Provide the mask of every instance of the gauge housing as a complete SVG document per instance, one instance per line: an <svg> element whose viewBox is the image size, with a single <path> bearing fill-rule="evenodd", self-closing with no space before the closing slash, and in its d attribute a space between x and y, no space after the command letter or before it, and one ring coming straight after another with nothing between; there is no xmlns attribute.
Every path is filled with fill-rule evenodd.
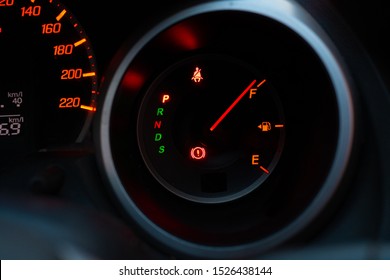
<svg viewBox="0 0 390 280"><path fill-rule="evenodd" d="M128 43L116 58L103 85L104 97L96 124L96 139L99 144L98 154L103 172L115 198L130 221L155 244L187 257L210 258L246 258L255 256L287 241L299 234L319 216L335 195L342 181L352 153L355 125L355 117L352 84L342 58L333 43L318 23L301 6L291 1L278 0L274 1L218 1L196 5L179 11L158 24L137 41ZM166 189L151 173L140 152L137 134L137 119L142 101L150 86L157 77L177 62L195 55L211 54L233 57L246 62L268 76L278 93L284 112L285 124L285 144L278 163L268 178L257 188L247 194L225 202L212 204L188 200Z"/></svg>

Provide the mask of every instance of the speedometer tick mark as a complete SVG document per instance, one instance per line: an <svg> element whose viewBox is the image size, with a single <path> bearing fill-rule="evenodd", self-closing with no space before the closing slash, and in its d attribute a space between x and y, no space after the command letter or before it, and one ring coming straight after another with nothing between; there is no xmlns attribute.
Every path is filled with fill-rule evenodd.
<svg viewBox="0 0 390 280"><path fill-rule="evenodd" d="M84 72L83 77L93 77L97 74L94 72L90 72L89 73L85 73Z"/></svg>
<svg viewBox="0 0 390 280"><path fill-rule="evenodd" d="M86 41L86 39L84 38L74 43L74 46L77 47L85 43Z"/></svg>
<svg viewBox="0 0 390 280"><path fill-rule="evenodd" d="M66 13L67 12L65 9L60 12L60 13L56 18L57 21L60 21Z"/></svg>
<svg viewBox="0 0 390 280"><path fill-rule="evenodd" d="M80 108L86 110L94 112L96 111L96 108L91 106L81 105Z"/></svg>

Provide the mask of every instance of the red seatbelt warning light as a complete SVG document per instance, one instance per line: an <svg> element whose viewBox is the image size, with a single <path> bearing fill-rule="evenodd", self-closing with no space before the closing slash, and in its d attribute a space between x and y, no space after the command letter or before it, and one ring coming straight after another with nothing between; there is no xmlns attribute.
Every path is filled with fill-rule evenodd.
<svg viewBox="0 0 390 280"><path fill-rule="evenodd" d="M206 156L206 152L205 148L201 147L195 147L191 149L190 154L191 158L196 160L200 160L205 158Z"/></svg>

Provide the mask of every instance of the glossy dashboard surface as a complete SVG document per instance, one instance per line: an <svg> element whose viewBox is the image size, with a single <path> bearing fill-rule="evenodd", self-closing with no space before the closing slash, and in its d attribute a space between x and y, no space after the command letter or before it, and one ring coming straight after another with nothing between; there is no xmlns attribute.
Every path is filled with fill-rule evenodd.
<svg viewBox="0 0 390 280"><path fill-rule="evenodd" d="M390 148L390 60L385 39L390 27L387 12L380 0L371 3L340 1L185 1L132 2L127 5L94 1L7 1L0 1L0 57L2 66L0 81L1 138L0 191L0 255L2 259L38 259L253 258L345 258L350 259L389 258L388 243L390 236ZM198 97L199 93L207 93L208 97Z"/></svg>

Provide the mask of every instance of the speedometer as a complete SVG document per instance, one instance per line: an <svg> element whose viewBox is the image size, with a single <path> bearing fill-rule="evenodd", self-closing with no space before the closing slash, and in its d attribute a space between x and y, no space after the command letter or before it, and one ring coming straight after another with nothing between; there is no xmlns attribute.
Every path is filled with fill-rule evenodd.
<svg viewBox="0 0 390 280"><path fill-rule="evenodd" d="M56 0L25 0L21 1L7 0L0 0L0 147L3 157L11 157L41 150L54 149L66 145L82 141L86 134L94 111L97 92L97 78L95 58L89 40L80 24L69 10Z"/></svg>

